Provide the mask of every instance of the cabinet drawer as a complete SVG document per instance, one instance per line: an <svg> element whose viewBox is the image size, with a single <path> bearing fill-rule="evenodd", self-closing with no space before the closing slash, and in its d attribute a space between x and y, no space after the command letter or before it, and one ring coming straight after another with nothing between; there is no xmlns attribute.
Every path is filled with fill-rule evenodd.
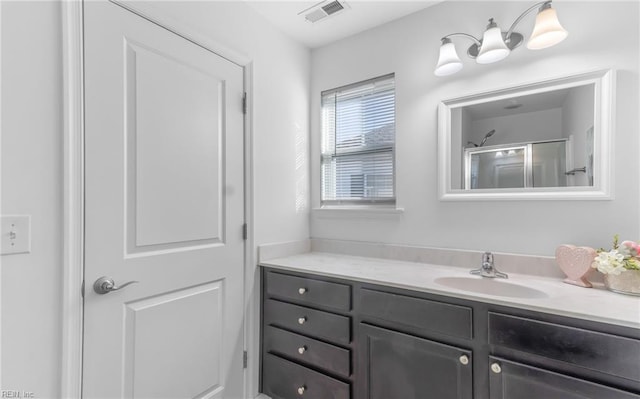
<svg viewBox="0 0 640 399"><path fill-rule="evenodd" d="M640 382L640 369L637 364L640 357L640 340L617 336L599 332L525 318L489 312L489 344L544 357L560 361L591 370Z"/></svg>
<svg viewBox="0 0 640 399"><path fill-rule="evenodd" d="M281 297L305 304L323 306L337 309L347 311L351 309L351 288L349 285L323 281L310 278L300 277L272 272L266 273L266 291L268 295Z"/></svg>
<svg viewBox="0 0 640 399"><path fill-rule="evenodd" d="M272 325L281 327L308 335L327 339L336 342L344 344L349 344L351 336L350 331L350 318L345 316L338 315L278 301L271 299L267 299L264 305L264 316L266 325Z"/></svg>
<svg viewBox="0 0 640 399"><path fill-rule="evenodd" d="M296 361L314 366L337 374L345 377L349 377L351 371L350 350L331 345L314 339L290 332L274 327L268 326L265 331L263 343L266 351L282 355Z"/></svg>
<svg viewBox="0 0 640 399"><path fill-rule="evenodd" d="M350 399L350 386L346 383L306 368L297 364L269 354L265 354L263 360L263 392L274 399L304 398L309 399Z"/></svg>
<svg viewBox="0 0 640 399"><path fill-rule="evenodd" d="M638 395L584 380L556 373L543 369L512 362L490 356L490 362L492 366L496 364L500 367L498 372L490 371L490 399L532 399L551 398L574 399L640 399Z"/></svg>
<svg viewBox="0 0 640 399"><path fill-rule="evenodd" d="M473 338L472 321L472 308L413 297L365 289L361 289L360 294L359 309L363 313L377 318L430 332L468 339Z"/></svg>

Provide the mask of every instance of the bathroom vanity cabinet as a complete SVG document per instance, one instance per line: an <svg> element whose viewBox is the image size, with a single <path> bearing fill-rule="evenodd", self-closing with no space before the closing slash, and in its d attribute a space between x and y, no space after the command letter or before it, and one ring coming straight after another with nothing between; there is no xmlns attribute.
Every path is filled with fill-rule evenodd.
<svg viewBox="0 0 640 399"><path fill-rule="evenodd" d="M262 267L262 354L261 391L275 399L303 398L368 399L420 398L455 399L566 399L640 399L640 330L446 296L349 280Z"/></svg>

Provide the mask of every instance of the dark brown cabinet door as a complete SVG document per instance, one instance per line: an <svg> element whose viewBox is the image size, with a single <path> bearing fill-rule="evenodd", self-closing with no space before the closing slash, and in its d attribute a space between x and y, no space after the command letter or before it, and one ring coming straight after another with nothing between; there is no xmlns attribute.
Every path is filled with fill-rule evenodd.
<svg viewBox="0 0 640 399"><path fill-rule="evenodd" d="M595 383L542 369L490 356L490 399L618 399L640 399L638 395Z"/></svg>
<svg viewBox="0 0 640 399"><path fill-rule="evenodd" d="M358 345L359 366L356 391L356 399L472 399L472 360L471 351L438 343L410 335L365 324L359 324Z"/></svg>

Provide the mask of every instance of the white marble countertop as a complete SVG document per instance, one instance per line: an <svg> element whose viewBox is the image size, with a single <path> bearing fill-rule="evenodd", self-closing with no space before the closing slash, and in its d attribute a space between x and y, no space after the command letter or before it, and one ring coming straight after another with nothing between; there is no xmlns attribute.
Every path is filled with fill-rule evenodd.
<svg viewBox="0 0 640 399"><path fill-rule="evenodd" d="M469 270L461 267L436 265L385 259L372 258L317 252L303 254L262 261L261 265L280 269L359 281L477 301L543 312L565 316L635 328L640 328L640 297L619 294L608 291L600 284L594 283L594 288L583 288L564 283L561 279L510 273L508 280L496 279L485 279L487 284L493 284L493 288L504 288L496 284L508 284L506 292L511 295L518 295L522 292L525 297L491 295L487 293L458 289L443 284L444 279L458 278L473 279L484 279L469 274ZM536 289L529 298L525 296L530 289ZM466 280L466 282L484 284L484 280L479 282Z"/></svg>

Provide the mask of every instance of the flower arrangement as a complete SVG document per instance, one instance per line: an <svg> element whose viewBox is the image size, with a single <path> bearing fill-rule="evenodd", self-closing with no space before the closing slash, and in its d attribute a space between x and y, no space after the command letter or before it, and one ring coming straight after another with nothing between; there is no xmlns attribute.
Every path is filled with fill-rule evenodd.
<svg viewBox="0 0 640 399"><path fill-rule="evenodd" d="M618 275L628 270L640 270L640 243L631 241L624 241L619 244L619 236L614 234L613 246L611 250L599 249L595 258L592 264L593 268L606 275Z"/></svg>

